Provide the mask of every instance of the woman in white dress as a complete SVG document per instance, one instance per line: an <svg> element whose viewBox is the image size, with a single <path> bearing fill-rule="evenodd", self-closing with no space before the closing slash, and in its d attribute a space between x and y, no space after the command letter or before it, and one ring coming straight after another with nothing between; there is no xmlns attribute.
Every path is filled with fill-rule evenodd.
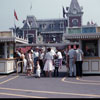
<svg viewBox="0 0 100 100"><path fill-rule="evenodd" d="M45 61L44 70L46 73L46 77L49 77L47 76L51 77L51 74L54 69L53 62L53 56L51 52L51 48L49 48L48 47L47 52L45 56ZM49 75L48 76L48 74L49 74Z"/></svg>
<svg viewBox="0 0 100 100"><path fill-rule="evenodd" d="M23 69L25 73L26 71L27 65L27 61L25 57L25 54L23 53L22 52L21 57L23 61Z"/></svg>
<svg viewBox="0 0 100 100"><path fill-rule="evenodd" d="M27 74L28 76L31 75L34 69L34 65L32 57L32 53L30 49L28 52L27 58L28 62L27 70Z"/></svg>

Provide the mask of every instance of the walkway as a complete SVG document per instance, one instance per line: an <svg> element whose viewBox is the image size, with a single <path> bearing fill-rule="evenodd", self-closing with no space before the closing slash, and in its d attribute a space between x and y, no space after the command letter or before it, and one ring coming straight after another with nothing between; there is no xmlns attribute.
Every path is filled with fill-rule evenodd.
<svg viewBox="0 0 100 100"><path fill-rule="evenodd" d="M76 80L76 78L74 78L66 77L66 68L64 65L63 67L60 71L60 77L44 78L46 77L36 78L33 76L27 76L24 74L20 74L16 76L16 73L15 73L8 75L0 75L0 98L100 98L100 76L83 76L80 80Z"/></svg>

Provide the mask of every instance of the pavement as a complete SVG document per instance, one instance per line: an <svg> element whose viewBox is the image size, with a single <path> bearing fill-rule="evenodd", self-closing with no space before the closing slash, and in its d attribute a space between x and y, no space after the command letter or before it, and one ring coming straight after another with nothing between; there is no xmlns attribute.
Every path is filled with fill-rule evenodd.
<svg viewBox="0 0 100 100"><path fill-rule="evenodd" d="M30 76L26 76L26 74L24 73L19 73L18 75L15 73L14 73L7 75L0 75L0 98L100 98L100 76L84 76L78 80L77 81L75 77L68 77L67 74L67 70L65 66L63 66L62 69L59 70L59 77L47 77L35 78L35 76L34 75Z"/></svg>

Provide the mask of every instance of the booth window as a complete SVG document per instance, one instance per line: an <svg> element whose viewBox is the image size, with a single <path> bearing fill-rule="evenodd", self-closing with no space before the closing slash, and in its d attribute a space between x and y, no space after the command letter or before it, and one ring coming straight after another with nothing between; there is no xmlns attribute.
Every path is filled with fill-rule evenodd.
<svg viewBox="0 0 100 100"><path fill-rule="evenodd" d="M84 56L89 57L93 57L98 56L98 40L83 40L82 43L82 49L84 53Z"/></svg>
<svg viewBox="0 0 100 100"><path fill-rule="evenodd" d="M0 43L0 58L4 58L4 43Z"/></svg>
<svg viewBox="0 0 100 100"><path fill-rule="evenodd" d="M13 58L14 48L12 43L7 43L7 58Z"/></svg>

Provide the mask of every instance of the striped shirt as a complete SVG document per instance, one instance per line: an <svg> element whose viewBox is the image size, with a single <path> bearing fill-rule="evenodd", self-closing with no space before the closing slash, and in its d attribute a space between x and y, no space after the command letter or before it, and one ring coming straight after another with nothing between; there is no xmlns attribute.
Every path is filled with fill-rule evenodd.
<svg viewBox="0 0 100 100"><path fill-rule="evenodd" d="M54 62L55 67L59 67L59 60L57 59L55 59Z"/></svg>

